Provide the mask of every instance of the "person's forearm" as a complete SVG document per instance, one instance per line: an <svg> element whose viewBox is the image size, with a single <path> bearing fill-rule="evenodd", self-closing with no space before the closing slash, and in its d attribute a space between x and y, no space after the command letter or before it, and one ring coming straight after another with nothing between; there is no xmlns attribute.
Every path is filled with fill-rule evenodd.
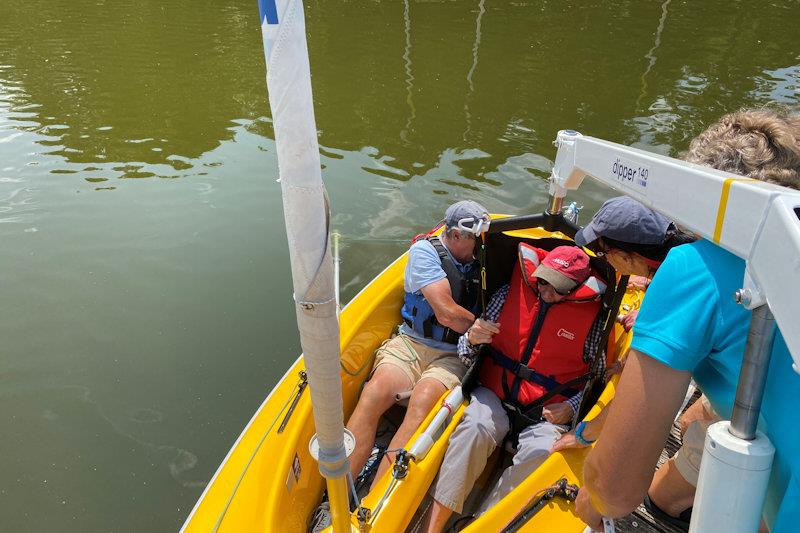
<svg viewBox="0 0 800 533"><path fill-rule="evenodd" d="M454 303L436 315L437 321L444 326L463 334L472 325L475 320L475 316L468 310Z"/></svg>
<svg viewBox="0 0 800 533"><path fill-rule="evenodd" d="M583 472L583 486L588 492L590 504L601 516L612 518L619 518L627 515L634 511L640 502L627 501L614 497L608 497L614 493L615 487L604 485L601 476L602 474L589 462L585 460Z"/></svg>
<svg viewBox="0 0 800 533"><path fill-rule="evenodd" d="M613 518L627 515L641 502L651 481L657 460L669 433L669 429L685 392L690 376L688 372L677 371L631 349L612 405L608 406L601 437L586 459L584 466L584 481L593 506L598 512Z"/></svg>
<svg viewBox="0 0 800 533"><path fill-rule="evenodd" d="M588 421L582 433L583 438L589 441L593 441L597 440L601 433L606 420L610 404L610 402L596 417Z"/></svg>
<svg viewBox="0 0 800 533"><path fill-rule="evenodd" d="M644 497L636 490L630 490L620 478L625 478L624 474L619 477L610 474L607 464L600 464L590 459L596 459L595 448L584 463L583 475L584 485L589 494L589 499L593 508L604 517L619 518L627 515L634 511ZM606 407L596 418L586 424L583 435L586 440L596 440L601 433L610 408ZM602 438L595 447L605 444ZM621 470L624 469L619 465L614 465Z"/></svg>

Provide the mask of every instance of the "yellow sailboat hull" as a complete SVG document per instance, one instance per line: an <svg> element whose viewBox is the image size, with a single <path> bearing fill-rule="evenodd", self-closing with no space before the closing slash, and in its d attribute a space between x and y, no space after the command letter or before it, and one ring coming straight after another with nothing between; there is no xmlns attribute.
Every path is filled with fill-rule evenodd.
<svg viewBox="0 0 800 533"><path fill-rule="evenodd" d="M320 500L324 482L308 449L308 444L315 431L309 394L302 390L304 363L301 355L295 362L260 407L233 446L182 527L184 532L250 532L305 531L309 517ZM396 327L403 298L403 273L407 258L405 253L381 273L343 309L340 317L341 371L345 419L352 413L362 386L371 371L374 352ZM457 408L441 435L423 461L412 461L405 479L393 481L389 471L364 499L362 505L375 511L368 524L368 529L380 532L403 531L413 518L441 464L449 437L461 418L465 404ZM587 450L571 450L564 454L556 453L509 495L468 527L465 531L497 531L510 522L529 502L532 495L563 477L576 484L580 484L582 465ZM555 531L582 531L584 526L574 513L572 505L555 499L528 522L522 530ZM620 327L615 325L611 338L615 353L622 354L630 341ZM588 417L594 417L614 395L614 384L612 380ZM566 237L536 229L512 232L528 238ZM638 306L638 295L632 292L626 295L630 306ZM358 520L353 516L353 530L358 531ZM437 404L422 427L434 416Z"/></svg>

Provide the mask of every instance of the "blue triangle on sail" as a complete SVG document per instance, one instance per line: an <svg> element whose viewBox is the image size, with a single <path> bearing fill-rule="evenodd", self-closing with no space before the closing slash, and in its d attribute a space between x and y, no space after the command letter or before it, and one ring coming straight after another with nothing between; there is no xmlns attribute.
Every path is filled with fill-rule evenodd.
<svg viewBox="0 0 800 533"><path fill-rule="evenodd" d="M276 4L275 0L258 0L261 23L263 24L265 17L268 24L278 24L278 18Z"/></svg>

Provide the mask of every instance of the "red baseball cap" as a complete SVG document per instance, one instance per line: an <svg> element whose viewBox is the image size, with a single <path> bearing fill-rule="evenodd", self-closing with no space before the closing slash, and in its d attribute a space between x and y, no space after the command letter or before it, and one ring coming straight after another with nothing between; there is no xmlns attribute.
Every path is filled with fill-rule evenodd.
<svg viewBox="0 0 800 533"><path fill-rule="evenodd" d="M589 276L590 272L589 257L583 250L574 246L558 246L548 253L534 272L534 276L548 282L560 293L566 294L585 281Z"/></svg>

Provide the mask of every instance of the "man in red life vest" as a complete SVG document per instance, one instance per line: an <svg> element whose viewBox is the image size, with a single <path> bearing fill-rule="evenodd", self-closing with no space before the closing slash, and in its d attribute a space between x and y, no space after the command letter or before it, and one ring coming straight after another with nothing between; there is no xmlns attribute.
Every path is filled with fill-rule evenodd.
<svg viewBox="0 0 800 533"><path fill-rule="evenodd" d="M458 354L466 364L472 363L480 344L488 344L490 357L485 358L480 369L481 386L475 390L462 420L451 437L438 477L431 490L434 501L427 517L426 526L428 532L440 532L453 512L461 512L464 501L484 468L489 456L511 431L518 434L518 446L512 464L503 474L483 506L489 508L515 487L545 460L552 445L578 410L582 395L579 391L597 351L603 331L603 321L598 317L605 285L591 274L588 256L578 247L561 245L549 253L522 242L519 246L519 259L508 285L502 287L492 296L486 311L458 341ZM598 372L605 371L602 362Z"/></svg>

